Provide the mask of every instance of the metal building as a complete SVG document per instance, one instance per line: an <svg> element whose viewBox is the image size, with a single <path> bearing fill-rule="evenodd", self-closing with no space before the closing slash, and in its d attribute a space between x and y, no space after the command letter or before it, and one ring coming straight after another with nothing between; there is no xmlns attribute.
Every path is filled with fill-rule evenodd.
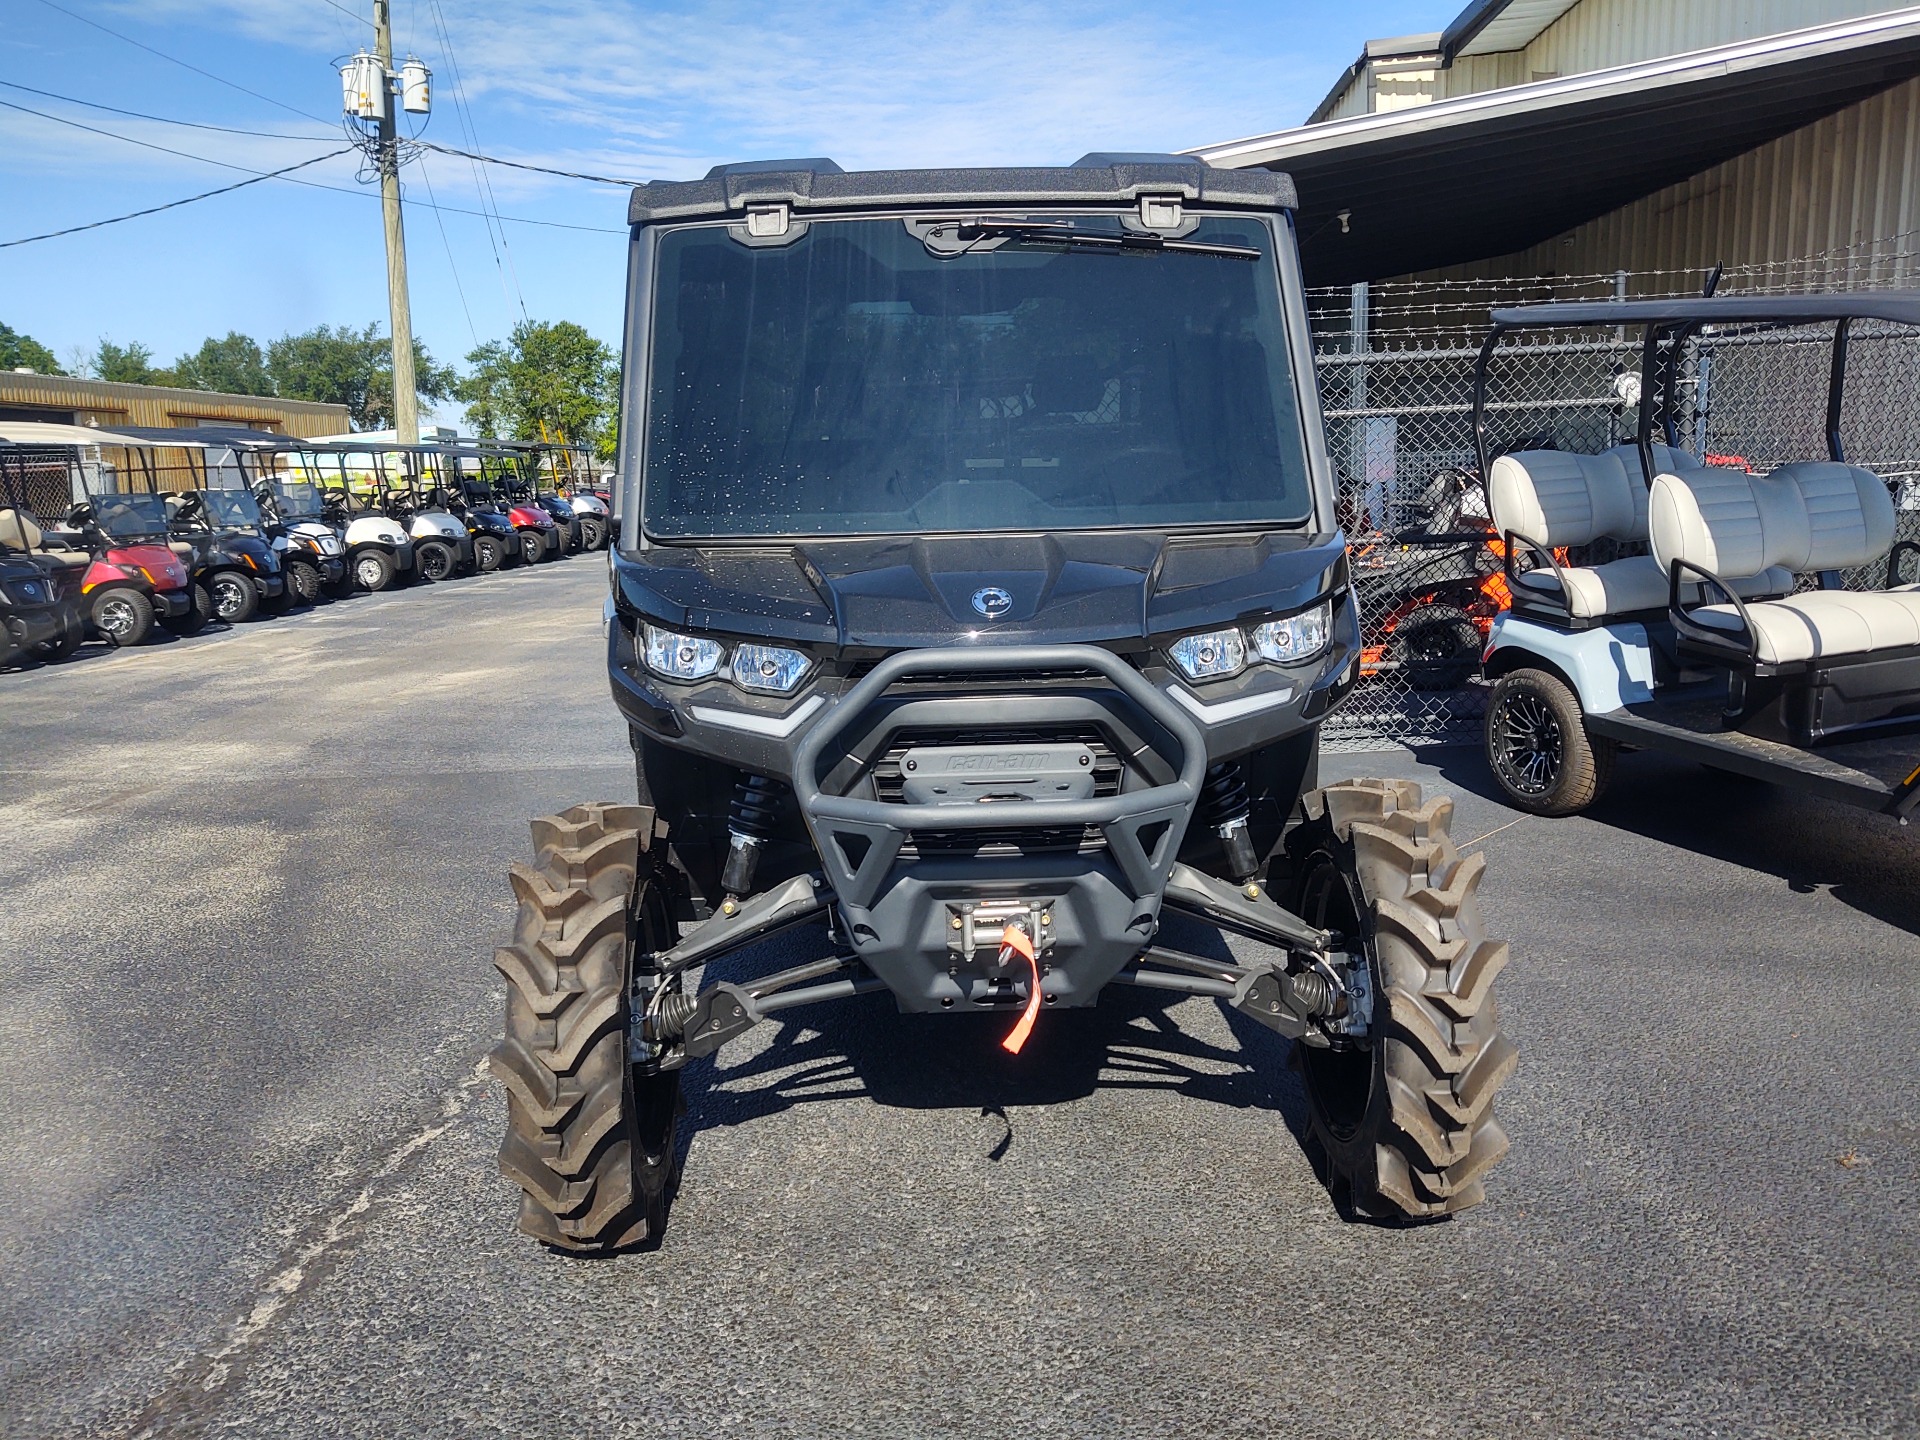
<svg viewBox="0 0 1920 1440"><path fill-rule="evenodd" d="M1279 167L1293 172L1302 194L1302 242L1310 283L1341 284L1418 276L1440 279L1700 272L1718 263L1735 270L1787 271L1814 263L1822 278L1912 283L1920 210L1920 9L1862 0L1475 0L1441 33L1370 42L1305 125L1197 149L1214 165Z"/></svg>

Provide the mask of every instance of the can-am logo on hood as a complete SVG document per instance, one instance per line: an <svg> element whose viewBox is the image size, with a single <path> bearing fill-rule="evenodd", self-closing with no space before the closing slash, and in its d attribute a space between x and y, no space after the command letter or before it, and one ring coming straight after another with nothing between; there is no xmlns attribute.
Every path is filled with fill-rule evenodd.
<svg viewBox="0 0 1920 1440"><path fill-rule="evenodd" d="M991 620L1001 618L1011 610L1014 600L1008 591L998 587L986 587L975 592L971 598L972 607L981 615Z"/></svg>

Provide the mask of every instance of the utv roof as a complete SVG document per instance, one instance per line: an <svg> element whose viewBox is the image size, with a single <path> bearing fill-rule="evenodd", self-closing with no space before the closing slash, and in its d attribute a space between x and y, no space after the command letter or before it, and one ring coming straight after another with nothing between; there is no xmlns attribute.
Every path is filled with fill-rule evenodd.
<svg viewBox="0 0 1920 1440"><path fill-rule="evenodd" d="M1849 319L1873 319L1920 326L1920 290L1879 290L1764 296L1681 297L1612 301L1544 303L1493 310L1491 323L1502 328L1528 328L1696 323L1705 324L1808 324Z"/></svg>
<svg viewBox="0 0 1920 1440"><path fill-rule="evenodd" d="M1039 203L1134 203L1143 195L1175 195L1194 203L1261 210L1298 208L1291 177L1271 171L1215 169L1194 157L1095 153L1069 167L895 170L846 173L828 159L765 161L716 167L704 180L651 183L635 188L628 213L631 225L742 214L749 204L786 204L796 211L959 208Z"/></svg>

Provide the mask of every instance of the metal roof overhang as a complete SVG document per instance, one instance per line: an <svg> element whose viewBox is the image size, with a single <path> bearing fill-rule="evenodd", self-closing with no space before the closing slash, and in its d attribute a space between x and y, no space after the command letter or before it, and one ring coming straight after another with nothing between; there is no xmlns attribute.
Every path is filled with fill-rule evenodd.
<svg viewBox="0 0 1920 1440"><path fill-rule="evenodd" d="M1303 265L1310 285L1354 283L1504 255L1530 247L1920 74L1920 6L1903 10L1652 61L1215 145L1190 151L1214 166L1287 171L1296 181Z"/></svg>

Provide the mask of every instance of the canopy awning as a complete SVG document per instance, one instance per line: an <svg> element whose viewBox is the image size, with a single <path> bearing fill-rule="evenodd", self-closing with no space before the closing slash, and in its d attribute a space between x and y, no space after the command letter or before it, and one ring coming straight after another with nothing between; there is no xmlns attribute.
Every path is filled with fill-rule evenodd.
<svg viewBox="0 0 1920 1440"><path fill-rule="evenodd" d="M164 446L178 448L205 448L203 442L192 438L174 438L171 431L146 432L169 437L164 439L147 439L137 428L109 430L86 426L49 422L0 420L0 443L23 447L83 447L102 446L142 449Z"/></svg>
<svg viewBox="0 0 1920 1440"><path fill-rule="evenodd" d="M1920 6L1652 61L1208 146L1190 152L1216 166L1287 171L1297 183L1303 261L1309 284L1355 283L1503 255L1527 248L1815 121L1920 73Z"/></svg>

